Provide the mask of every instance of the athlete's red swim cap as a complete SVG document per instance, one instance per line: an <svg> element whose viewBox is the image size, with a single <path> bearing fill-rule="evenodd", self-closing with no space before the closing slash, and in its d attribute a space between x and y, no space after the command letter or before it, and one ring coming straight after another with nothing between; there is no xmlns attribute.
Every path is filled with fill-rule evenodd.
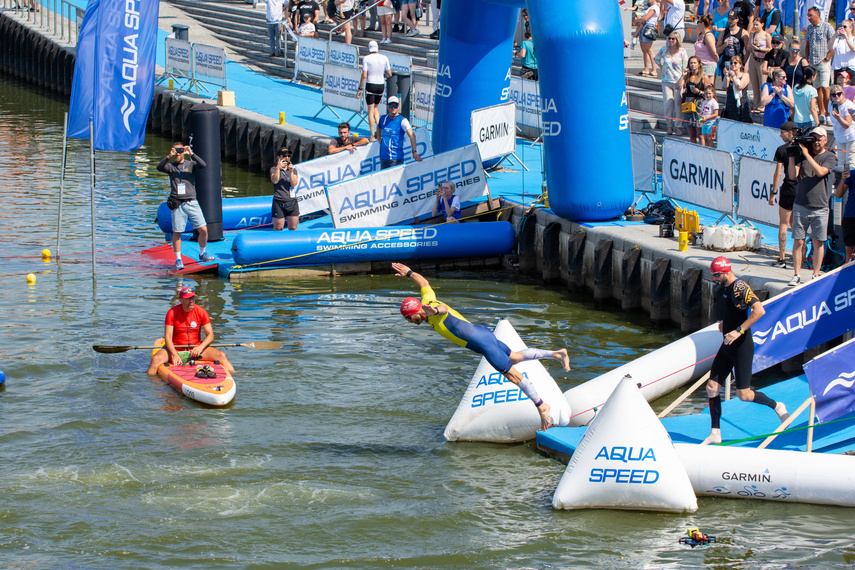
<svg viewBox="0 0 855 570"><path fill-rule="evenodd" d="M401 313L405 318L413 315L417 313L421 310L421 304L419 300L413 297L409 297L404 299L401 305L400 309Z"/></svg>
<svg viewBox="0 0 855 570"><path fill-rule="evenodd" d="M727 258L723 256L721 256L714 259L711 264L710 268L712 273L727 273L731 271L731 266Z"/></svg>

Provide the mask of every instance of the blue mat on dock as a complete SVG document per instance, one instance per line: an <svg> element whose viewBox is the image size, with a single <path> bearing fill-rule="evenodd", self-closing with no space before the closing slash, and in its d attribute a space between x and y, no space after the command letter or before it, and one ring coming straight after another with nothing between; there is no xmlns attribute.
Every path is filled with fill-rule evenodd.
<svg viewBox="0 0 855 570"><path fill-rule="evenodd" d="M721 432L724 443L750 438L758 438L733 444L742 447L756 447L780 424L773 410L753 403L740 401L736 397L722 404ZM855 414L849 414L836 423L830 423L813 428L813 452L840 453L855 448ZM700 443L709 435L710 427L709 414L707 410L699 414L666 417L661 421L675 443ZM536 440L538 446L562 455L571 456L585 434L586 427L558 427L537 433ZM763 393L777 401L783 401L792 414L810 395L807 379L802 375L761 389ZM806 409L789 428L788 432L779 436L769 445L769 449L806 450L808 413Z"/></svg>

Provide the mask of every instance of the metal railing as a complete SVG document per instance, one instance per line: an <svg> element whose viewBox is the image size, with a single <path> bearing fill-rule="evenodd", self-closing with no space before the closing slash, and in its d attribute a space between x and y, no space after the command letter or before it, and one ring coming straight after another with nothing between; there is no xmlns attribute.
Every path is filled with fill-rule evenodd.
<svg viewBox="0 0 855 570"><path fill-rule="evenodd" d="M0 0L0 5L4 10L9 10L20 18L55 36L59 35L58 39L67 41L71 46L77 45L78 34L84 13L84 10L66 0Z"/></svg>
<svg viewBox="0 0 855 570"><path fill-rule="evenodd" d="M335 26L329 30L329 36L328 41L332 42L332 37L334 32L338 29L370 11L374 7L378 5L385 0L378 0L374 3L369 5L358 12L348 19ZM335 1L333 0L329 0L330 2Z"/></svg>

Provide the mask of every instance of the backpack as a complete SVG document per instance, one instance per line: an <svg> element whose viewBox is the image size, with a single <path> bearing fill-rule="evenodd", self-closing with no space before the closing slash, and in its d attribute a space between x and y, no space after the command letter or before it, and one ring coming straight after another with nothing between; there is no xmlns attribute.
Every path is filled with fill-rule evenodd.
<svg viewBox="0 0 855 570"><path fill-rule="evenodd" d="M640 211L644 216L644 223L655 225L660 225L664 223L673 223L675 216L675 208L672 203L668 200L663 199L652 203Z"/></svg>

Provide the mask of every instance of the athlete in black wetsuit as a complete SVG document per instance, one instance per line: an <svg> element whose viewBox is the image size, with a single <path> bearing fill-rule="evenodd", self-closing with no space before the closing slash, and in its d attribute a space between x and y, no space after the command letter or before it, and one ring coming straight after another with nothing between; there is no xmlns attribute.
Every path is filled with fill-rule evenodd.
<svg viewBox="0 0 855 570"><path fill-rule="evenodd" d="M760 319L765 313L762 303L744 281L736 278L727 259L722 256L712 261L711 268L712 276L717 285L716 293L719 297L718 320L719 330L724 335L723 342L713 362L706 388L708 396L711 421L711 433L701 444L721 443L720 421L721 415L720 387L733 370L738 399L765 405L775 410L781 422L785 421L789 416L783 402L776 402L760 392L750 389L754 348L750 327Z"/></svg>

